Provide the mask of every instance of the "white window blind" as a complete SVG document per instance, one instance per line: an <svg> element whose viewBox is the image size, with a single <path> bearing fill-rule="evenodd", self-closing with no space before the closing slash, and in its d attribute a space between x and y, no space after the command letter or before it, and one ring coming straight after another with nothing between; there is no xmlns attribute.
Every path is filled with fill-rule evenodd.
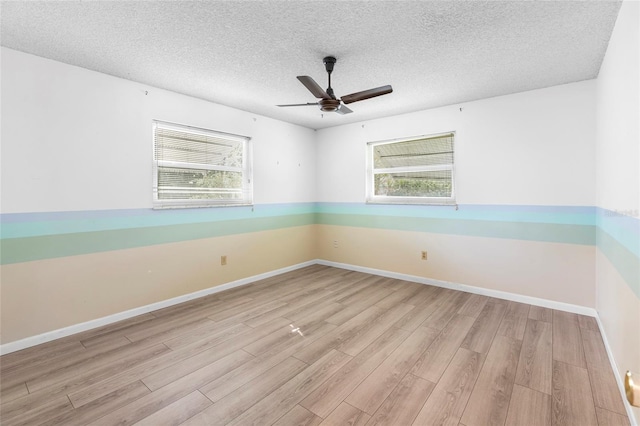
<svg viewBox="0 0 640 426"><path fill-rule="evenodd" d="M153 194L155 207L192 207L222 205L250 204L252 200L252 185L250 173L249 150L249 138L241 136L157 121L154 121L154 181Z"/></svg>
<svg viewBox="0 0 640 426"><path fill-rule="evenodd" d="M368 143L367 180L367 201L374 203L435 204L454 204L454 133L442 134L395 141L373 142Z"/></svg>

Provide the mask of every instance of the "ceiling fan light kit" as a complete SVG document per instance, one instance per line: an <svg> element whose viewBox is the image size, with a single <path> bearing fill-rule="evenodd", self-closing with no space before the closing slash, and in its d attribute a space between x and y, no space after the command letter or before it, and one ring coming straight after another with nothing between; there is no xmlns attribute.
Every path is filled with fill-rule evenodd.
<svg viewBox="0 0 640 426"><path fill-rule="evenodd" d="M337 61L335 57L331 56L327 56L323 60L328 77L328 87L325 91L311 76L297 76L297 78L319 101L315 103L276 105L279 107L287 107L316 105L320 106L321 111L328 112L336 112L343 115L354 112L344 105L347 104L387 94L392 92L392 87L388 85L346 95L339 99L335 96L331 83L331 74Z"/></svg>

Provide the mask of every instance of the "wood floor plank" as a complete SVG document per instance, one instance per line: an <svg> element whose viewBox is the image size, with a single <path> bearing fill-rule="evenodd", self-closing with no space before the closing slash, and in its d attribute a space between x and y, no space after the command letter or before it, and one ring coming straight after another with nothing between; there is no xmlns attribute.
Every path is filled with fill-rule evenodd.
<svg viewBox="0 0 640 426"><path fill-rule="evenodd" d="M171 383L116 410L101 418L88 424L98 426L109 424L132 424L143 419L180 399L220 376L225 374L253 357L243 351L237 351Z"/></svg>
<svg viewBox="0 0 640 426"><path fill-rule="evenodd" d="M288 357L280 363L240 387L219 400L209 408L203 411L193 422L199 421L206 424L226 424L233 420L251 407L259 401L280 387L309 366L298 359Z"/></svg>
<svg viewBox="0 0 640 426"><path fill-rule="evenodd" d="M610 367L603 369L597 368L589 365L587 370L589 375L594 402L596 407L602 408L622 415L627 414L617 384Z"/></svg>
<svg viewBox="0 0 640 426"><path fill-rule="evenodd" d="M469 331L461 345L461 347L480 353L487 353L496 334L507 308L508 304L503 301L499 301L495 299L488 301Z"/></svg>
<svg viewBox="0 0 640 426"><path fill-rule="evenodd" d="M205 314L208 313L208 307L203 307L204 312L189 310L180 315L175 315L156 318L145 323L135 325L125 330L123 335L133 342L143 340L162 333L169 332L179 327L183 327L188 328L190 324L194 324L203 321L208 321Z"/></svg>
<svg viewBox="0 0 640 426"><path fill-rule="evenodd" d="M289 345L284 349L277 347L258 356L232 371L211 382L200 389L202 393L214 402L219 400L278 364L318 338L331 331L337 327L331 324L323 324L311 335L305 335L305 339Z"/></svg>
<svg viewBox="0 0 640 426"><path fill-rule="evenodd" d="M81 365L103 355L109 351L103 347L91 348L87 349L78 342L78 346L70 349L68 353L58 353L54 350L54 354L50 359L44 358L38 359L31 363L27 363L23 365L15 365L13 369L6 371L1 374L2 380L0 383L0 388L12 387L18 384L27 382L36 378L41 377L59 370L75 365Z"/></svg>
<svg viewBox="0 0 640 426"><path fill-rule="evenodd" d="M505 425L512 425L551 426L551 396L516 384L513 389Z"/></svg>
<svg viewBox="0 0 640 426"><path fill-rule="evenodd" d="M578 315L578 323L580 328L584 330L588 330L598 332L600 332L597 321L594 317L582 315Z"/></svg>
<svg viewBox="0 0 640 426"><path fill-rule="evenodd" d="M257 305L250 309L243 310L222 320L216 321L216 323L222 326L231 325L251 320L259 316L263 316L266 314L273 314L272 318L281 317L281 315L274 314L281 308L285 308L289 305L285 302L280 300L275 300ZM213 316L207 318L213 321ZM264 321L261 323L268 322L269 321Z"/></svg>
<svg viewBox="0 0 640 426"><path fill-rule="evenodd" d="M304 399L300 404L322 418L326 418L333 410L337 408L344 399L377 367L411 334L403 330L389 329L375 341L338 371Z"/></svg>
<svg viewBox="0 0 640 426"><path fill-rule="evenodd" d="M5 426L23 426L38 425L45 422L49 419L72 411L73 407L68 398L63 396L52 399L45 404L34 407L30 410L22 412L16 416L11 416L2 412L2 424Z"/></svg>
<svg viewBox="0 0 640 426"><path fill-rule="evenodd" d="M287 318L293 321L304 319L304 318L317 310L334 309L334 313L345 307L327 299L334 293L325 289L320 289L320 291L305 295L289 301L283 306L268 312L263 313L250 319L244 321L244 323L251 327L256 327L265 323L276 317L282 317ZM304 316L299 316L301 312Z"/></svg>
<svg viewBox="0 0 640 426"><path fill-rule="evenodd" d="M295 322L298 321L303 320L311 315L314 315L316 311L320 310L323 311L333 311L334 313L338 313L346 307L332 300L328 299L327 300L315 301L297 308L288 311L283 314L283 317ZM253 326L252 323L247 322L248 325Z"/></svg>
<svg viewBox="0 0 640 426"><path fill-rule="evenodd" d="M596 414L587 370L577 366L559 361L554 360L553 366L552 417L552 425L571 425L580 426L597 424Z"/></svg>
<svg viewBox="0 0 640 426"><path fill-rule="evenodd" d="M310 340L315 341L319 332L323 336L327 335L326 330L335 330L337 326L320 321L318 322L312 320L310 323L303 321L296 323L291 323L287 326L273 332L243 347L243 349L252 354L258 356L270 352L279 351L296 344L300 341L305 340ZM306 345L300 348L301 350L309 345Z"/></svg>
<svg viewBox="0 0 640 426"><path fill-rule="evenodd" d="M214 347L178 362L166 368L162 369L142 378L141 381L152 391L160 388L176 380L210 364L227 355L228 354Z"/></svg>
<svg viewBox="0 0 640 426"><path fill-rule="evenodd" d="M424 324L427 320L439 306L438 301L434 299L422 303L416 306L416 308L410 311L394 324L395 327L409 331L414 331L419 327Z"/></svg>
<svg viewBox="0 0 640 426"><path fill-rule="evenodd" d="M106 415L111 412L140 398L152 392L140 381L134 381L88 404L48 420L40 426L52 426L56 425L65 426L83 426Z"/></svg>
<svg viewBox="0 0 640 426"><path fill-rule="evenodd" d="M185 334L193 332L205 334L212 329L217 329L222 327L207 318L200 318L185 323L177 324L169 329L161 329L163 330L153 334L139 332L138 335L145 334L146 338L134 338L127 336L125 337L134 342L150 345L159 343L163 343L174 338L182 338Z"/></svg>
<svg viewBox="0 0 640 426"><path fill-rule="evenodd" d="M349 355L354 356L358 354L368 346L387 330L397 321L410 311L414 309L414 306L401 303L391 307L385 312L373 319L365 326L357 330L356 333L336 346L336 349Z"/></svg>
<svg viewBox="0 0 640 426"><path fill-rule="evenodd" d="M529 312L529 319L546 322L551 323L553 318L553 310L548 308L532 305Z"/></svg>
<svg viewBox="0 0 640 426"><path fill-rule="evenodd" d="M353 426L363 426L367 423L371 416L352 406L346 403L342 403L319 425L324 426L342 426L346 425Z"/></svg>
<svg viewBox="0 0 640 426"><path fill-rule="evenodd" d="M610 369L611 365L601 336L599 331L594 331L584 328L586 329L581 329L581 334L586 364L591 365L597 368L604 369Z"/></svg>
<svg viewBox="0 0 640 426"><path fill-rule="evenodd" d="M456 315L418 360L412 369L411 373L426 380L437 383L457 351L474 322L475 318L462 315Z"/></svg>
<svg viewBox="0 0 640 426"><path fill-rule="evenodd" d="M586 368L583 346L580 330L578 323L578 316L575 314L554 310L553 317L553 359L580 367Z"/></svg>
<svg viewBox="0 0 640 426"><path fill-rule="evenodd" d="M372 278L367 274L353 271L341 279L325 286L324 288L334 292L334 294L330 299L335 302L342 298L353 294L367 287L371 288Z"/></svg>
<svg viewBox="0 0 640 426"><path fill-rule="evenodd" d="M412 299L421 289L421 285L413 283L407 283L407 285L402 288L395 291L390 294L376 303L375 305L384 309L389 309L399 304L406 304L407 301Z"/></svg>
<svg viewBox="0 0 640 426"><path fill-rule="evenodd" d="M448 322L453 318L466 302L470 296L469 293L450 291L447 293L443 292L441 298L441 302L438 307L428 319L424 325L439 330L444 329Z"/></svg>
<svg viewBox="0 0 640 426"><path fill-rule="evenodd" d="M363 282L367 285L361 287L357 291L342 297L335 299L335 301L346 306L357 305L372 306L394 292L394 289L386 286L380 285L388 279L380 276L373 278L369 278Z"/></svg>
<svg viewBox="0 0 640 426"><path fill-rule="evenodd" d="M516 373L517 366L521 348L521 341L503 336L496 336L490 349L463 414L461 420L466 426L481 425L503 425L506 418Z"/></svg>
<svg viewBox="0 0 640 426"><path fill-rule="evenodd" d="M412 424L416 426L431 425L448 425L457 426L459 422L484 361L486 355L460 348L456 353L451 362L438 382Z"/></svg>
<svg viewBox="0 0 640 426"><path fill-rule="evenodd" d="M371 291L371 295L362 297L359 299L357 298L353 301L340 299L336 301L346 307L330 317L326 319L326 321L337 325L342 325L355 318L363 312L370 308L374 307L375 303L394 291L392 289L385 287L378 287L373 290L363 289L362 291L365 296L367 292ZM358 296L357 292L354 296Z"/></svg>
<svg viewBox="0 0 640 426"><path fill-rule="evenodd" d="M407 299L405 303L415 306L420 306L428 303L435 300L437 296L442 290L442 288L423 284L419 284L421 288L411 298Z"/></svg>
<svg viewBox="0 0 640 426"><path fill-rule="evenodd" d="M553 370L552 349L552 326L550 323L529 319L526 328L516 374L515 383L550 395L552 391L552 374Z"/></svg>
<svg viewBox="0 0 640 426"><path fill-rule="evenodd" d="M262 309L267 311L283 305L283 302L276 300L266 300L261 298L231 307L225 307L222 309L217 309L206 317L216 322L222 322L233 318L235 320L243 320L251 317Z"/></svg>
<svg viewBox="0 0 640 426"><path fill-rule="evenodd" d="M317 426L324 420L297 404L295 407L277 421L273 426Z"/></svg>
<svg viewBox="0 0 640 426"><path fill-rule="evenodd" d="M209 321L206 325L195 329L185 330L181 335L162 341L165 345L174 350L179 349L203 340L213 341L215 339L221 341L232 339L233 337L244 334L250 330L248 326L242 323L222 327L217 323Z"/></svg>
<svg viewBox="0 0 640 426"><path fill-rule="evenodd" d="M335 350L331 351L280 387L235 418L229 425L244 425L271 424L284 415L309 394L349 361L351 357Z"/></svg>
<svg viewBox="0 0 640 426"><path fill-rule="evenodd" d="M278 301L285 302L287 306L295 305L297 307L305 305L311 301L322 300L327 298L335 294L330 290L328 290L316 282L315 282L310 285L301 288L298 286L297 290L286 295L279 295L277 298Z"/></svg>
<svg viewBox="0 0 640 426"><path fill-rule="evenodd" d="M596 407L596 411L598 423L599 426L630 426L629 418L625 415L621 415L601 408Z"/></svg>
<svg viewBox="0 0 640 426"><path fill-rule="evenodd" d="M471 294L465 303L461 307L457 313L461 315L465 315L477 318L480 313L490 298L486 296L475 294Z"/></svg>
<svg viewBox="0 0 640 426"><path fill-rule="evenodd" d="M508 304L506 311L498 329L497 334L519 340L523 339L524 334L527 322L530 305L511 301Z"/></svg>
<svg viewBox="0 0 640 426"><path fill-rule="evenodd" d="M367 426L382 425L410 425L419 413L428 397L435 387L435 383L429 382L411 374L407 374L371 418L367 423Z"/></svg>
<svg viewBox="0 0 640 426"><path fill-rule="evenodd" d="M279 318L265 325L237 336L233 339L228 340L217 337L201 340L143 363L132 368L125 369L112 377L95 383L68 394L75 407L79 407L113 391L130 382L132 378L140 379L192 356L203 351L216 347L226 356L240 349L247 344L272 332L277 329L288 326L288 321Z"/></svg>
<svg viewBox="0 0 640 426"><path fill-rule="evenodd" d="M1 415L2 425L7 426L28 425L39 424L44 422L53 417L56 417L72 411L73 407L67 396L57 396L41 404L25 407L20 410L7 410L3 408Z"/></svg>
<svg viewBox="0 0 640 426"><path fill-rule="evenodd" d="M0 403L4 403L9 402L24 396L28 395L28 391L25 383L19 383L10 387L3 388L0 394Z"/></svg>
<svg viewBox="0 0 640 426"><path fill-rule="evenodd" d="M28 394L10 401L3 401L0 409L0 413L3 418L18 416L38 408L38 407L47 405L52 401L65 396L65 388L54 388L56 389L42 391Z"/></svg>
<svg viewBox="0 0 640 426"><path fill-rule="evenodd" d="M397 385L415 364L417 360L433 341L438 334L437 330L425 327L421 327L415 331L390 354L344 401L369 414L374 414Z"/></svg>
<svg viewBox="0 0 640 426"><path fill-rule="evenodd" d="M357 334L359 330L365 327L375 318L383 314L385 311L379 307L371 306L335 329L333 333L325 338L320 339L299 352L295 356L299 359L309 364L314 362L333 349Z"/></svg>
<svg viewBox="0 0 640 426"><path fill-rule="evenodd" d="M206 408L212 405L212 402L204 396L199 391L195 391L172 403L135 423L136 426L157 426L174 425L179 424L192 417Z"/></svg>
<svg viewBox="0 0 640 426"><path fill-rule="evenodd" d="M114 335L108 334L91 339L87 339L81 342L84 347L93 349L98 350L106 351L130 344L132 341L128 339L123 335Z"/></svg>
<svg viewBox="0 0 640 426"><path fill-rule="evenodd" d="M78 340L65 340L60 342L55 341L29 348L19 351L4 355L0 359L0 374L2 377L17 369L28 369L38 365L43 362L51 361L60 357L68 357L79 352L85 352L86 348Z"/></svg>
<svg viewBox="0 0 640 426"><path fill-rule="evenodd" d="M125 368L140 364L170 351L168 347L163 344L140 348L135 342L126 347L111 351L100 356L75 365L71 365L26 382L31 394L47 388L57 388L67 392L103 378L111 377Z"/></svg>

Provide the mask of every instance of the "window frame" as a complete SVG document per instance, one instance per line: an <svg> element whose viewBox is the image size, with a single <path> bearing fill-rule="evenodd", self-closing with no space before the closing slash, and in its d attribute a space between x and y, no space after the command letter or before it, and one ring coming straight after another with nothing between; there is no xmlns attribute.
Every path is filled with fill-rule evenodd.
<svg viewBox="0 0 640 426"><path fill-rule="evenodd" d="M153 183L152 192L154 209L193 208L236 206L253 205L252 147L250 141L250 137L176 123L158 120L152 120L152 163ZM199 170L213 170L237 172L242 172L242 199L164 199L158 198L158 167L170 167ZM189 133L215 137L228 140L235 143L241 143L243 148L242 164L240 168L207 164L161 160L156 159L156 131L157 127Z"/></svg>
<svg viewBox="0 0 640 426"><path fill-rule="evenodd" d="M456 206L455 163L455 147L456 131L451 131L434 134L424 135L392 139L388 140L376 141L367 142L366 153L366 190L365 199L367 204L395 204L418 205L442 205L447 206L449 205ZM453 159L451 164L447 164L426 166L412 166L374 169L374 150L375 146L415 141L425 139L437 139L451 134L452 140L452 155ZM419 172L450 170L451 174L451 197L427 197L405 196L387 196L375 195L375 175L396 172Z"/></svg>

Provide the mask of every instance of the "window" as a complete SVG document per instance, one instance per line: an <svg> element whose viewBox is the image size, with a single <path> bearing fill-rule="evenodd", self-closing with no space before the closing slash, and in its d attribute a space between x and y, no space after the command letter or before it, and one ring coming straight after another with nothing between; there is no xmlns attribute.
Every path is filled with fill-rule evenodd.
<svg viewBox="0 0 640 426"><path fill-rule="evenodd" d="M455 204L454 191L454 132L408 139L368 143L367 186L367 202L374 203L428 204Z"/></svg>
<svg viewBox="0 0 640 426"><path fill-rule="evenodd" d="M154 121L154 184L153 188L154 208L173 207L196 207L222 205L252 204L252 194L251 171L249 157L249 138L186 126Z"/></svg>

